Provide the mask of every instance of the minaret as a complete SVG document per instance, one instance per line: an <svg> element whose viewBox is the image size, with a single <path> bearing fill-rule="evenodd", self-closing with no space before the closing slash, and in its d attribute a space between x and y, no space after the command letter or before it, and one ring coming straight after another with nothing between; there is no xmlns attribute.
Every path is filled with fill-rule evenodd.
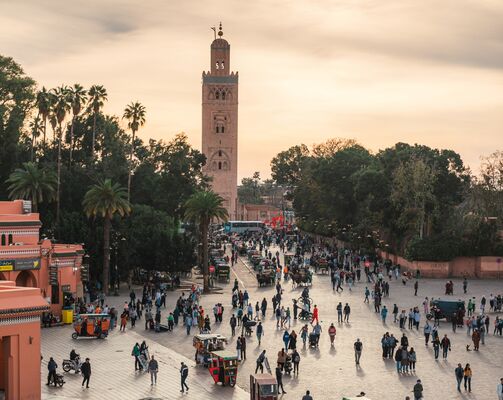
<svg viewBox="0 0 503 400"><path fill-rule="evenodd" d="M230 45L223 37L222 24L220 23L218 35L211 45L211 71L202 73L202 151L207 159L203 172L213 178L211 185L214 192L223 197L225 206L228 211L230 220L238 219L237 212L237 166L238 156L237 151L238 147L238 73L230 72Z"/></svg>

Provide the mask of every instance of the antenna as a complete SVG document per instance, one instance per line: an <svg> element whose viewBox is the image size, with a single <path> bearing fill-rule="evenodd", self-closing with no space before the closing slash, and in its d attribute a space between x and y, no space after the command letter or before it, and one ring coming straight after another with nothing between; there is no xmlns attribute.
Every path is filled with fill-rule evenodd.
<svg viewBox="0 0 503 400"><path fill-rule="evenodd" d="M214 26L209 29L213 30L214 34L214 38L216 41L216 26L215 28Z"/></svg>

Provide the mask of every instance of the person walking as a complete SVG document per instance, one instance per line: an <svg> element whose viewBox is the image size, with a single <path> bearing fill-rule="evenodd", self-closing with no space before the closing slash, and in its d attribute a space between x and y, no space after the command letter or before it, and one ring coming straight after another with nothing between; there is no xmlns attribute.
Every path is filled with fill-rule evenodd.
<svg viewBox="0 0 503 400"><path fill-rule="evenodd" d="M186 380L188 376L188 372L189 372L187 365L182 362L181 363L180 373L181 377L181 393L184 393L185 389L187 392L189 389L188 385L186 384Z"/></svg>
<svg viewBox="0 0 503 400"><path fill-rule="evenodd" d="M418 288L418 281L416 280L414 284L414 296L417 296Z"/></svg>
<svg viewBox="0 0 503 400"><path fill-rule="evenodd" d="M266 350L263 350L260 354L256 361L256 365L255 374L257 373L260 368L261 373L263 373L263 366L265 359Z"/></svg>
<svg viewBox="0 0 503 400"><path fill-rule="evenodd" d="M302 398L302 400L313 400L313 398L310 394L310 392L311 391L307 390L305 395Z"/></svg>
<svg viewBox="0 0 503 400"><path fill-rule="evenodd" d="M232 336L235 336L235 329L237 324L237 320L234 314L233 314L230 319L231 333Z"/></svg>
<svg viewBox="0 0 503 400"><path fill-rule="evenodd" d="M142 369L141 364L139 359L140 353L140 347L138 343L137 342L133 348L131 355L135 357L135 371L140 370Z"/></svg>
<svg viewBox="0 0 503 400"><path fill-rule="evenodd" d="M399 311L398 307L395 303L393 306L392 314L393 312L394 319L394 323L398 322L397 321L397 318Z"/></svg>
<svg viewBox="0 0 503 400"><path fill-rule="evenodd" d="M343 310L344 312L344 322L350 323L349 322L349 320L351 309L348 303L346 303Z"/></svg>
<svg viewBox="0 0 503 400"><path fill-rule="evenodd" d="M440 343L439 338L437 337L435 337L432 342L433 346L435 360L438 360L439 355Z"/></svg>
<svg viewBox="0 0 503 400"><path fill-rule="evenodd" d="M461 383L463 379L464 375L464 370L461 364L459 362L458 365L456 369L455 370L455 374L457 385L457 391L460 392L461 390Z"/></svg>
<svg viewBox="0 0 503 400"><path fill-rule="evenodd" d="M319 312L317 306L318 305L314 305L311 324L312 326L315 319L318 324L319 322Z"/></svg>
<svg viewBox="0 0 503 400"><path fill-rule="evenodd" d="M336 334L336 329L333 323L331 323L330 328L329 326L328 333L330 338L331 346L334 346L334 342Z"/></svg>
<svg viewBox="0 0 503 400"><path fill-rule="evenodd" d="M256 328L256 336L258 341L259 347L261 344L261 339L264 333L262 324L263 323L259 322Z"/></svg>
<svg viewBox="0 0 503 400"><path fill-rule="evenodd" d="M497 389L498 400L503 400L503 378L500 378L500 383L498 384L496 389Z"/></svg>
<svg viewBox="0 0 503 400"><path fill-rule="evenodd" d="M356 341L354 344L355 357L355 361L356 365L359 365L363 347L363 343L361 342L359 338L358 337Z"/></svg>
<svg viewBox="0 0 503 400"><path fill-rule="evenodd" d="M479 351L480 337L480 333L478 329L474 329L472 335L472 339L474 346L474 351Z"/></svg>
<svg viewBox="0 0 503 400"><path fill-rule="evenodd" d="M443 353L443 359L447 361L448 351L451 351L451 344L450 340L445 333L444 337L441 342L440 345L442 347Z"/></svg>
<svg viewBox="0 0 503 400"><path fill-rule="evenodd" d="M410 350L408 353L408 358L409 366L410 370L415 372L415 367L417 359L417 356L415 351L413 347L412 346Z"/></svg>
<svg viewBox="0 0 503 400"><path fill-rule="evenodd" d="M296 349L295 349L292 354L293 370L294 374L297 373L298 375L299 371L300 355Z"/></svg>
<svg viewBox="0 0 503 400"><path fill-rule="evenodd" d="M242 360L246 360L246 347L247 345L245 336L242 335L241 338L241 354Z"/></svg>
<svg viewBox="0 0 503 400"><path fill-rule="evenodd" d="M413 388L414 400L418 400L422 399L423 387L420 379L419 378Z"/></svg>
<svg viewBox="0 0 503 400"><path fill-rule="evenodd" d="M91 374L91 368L90 359L88 358L86 358L84 363L83 363L81 367L81 371L83 376L82 387L84 387L85 382L86 384L86 388L89 388L89 382Z"/></svg>
<svg viewBox="0 0 503 400"><path fill-rule="evenodd" d="M285 394L287 393L284 389L282 381L282 372L280 368L281 367L276 367L275 373L278 386L278 390L278 394ZM282 392L279 391L281 389Z"/></svg>
<svg viewBox="0 0 503 400"><path fill-rule="evenodd" d="M472 371L470 365L471 364L466 364L465 368L464 369L464 387L465 391L468 390L468 392L471 392L471 385Z"/></svg>
<svg viewBox="0 0 503 400"><path fill-rule="evenodd" d="M423 329L425 341L425 346L428 346L429 338L432 330L430 325L429 325L428 321L427 321Z"/></svg>
<svg viewBox="0 0 503 400"><path fill-rule="evenodd" d="M56 373L58 366L53 357L50 357L50 359L47 367L49 372L48 373L47 383L46 385L50 386L51 381L53 381L55 387L57 386L56 379Z"/></svg>
<svg viewBox="0 0 503 400"><path fill-rule="evenodd" d="M156 385L157 381L158 365L158 363L156 359L155 361L154 355L152 355L148 365L148 371L150 372L151 380L151 386Z"/></svg>
<svg viewBox="0 0 503 400"><path fill-rule="evenodd" d="M341 302L339 302L336 308L337 309L338 319L338 323L342 323L343 321L343 316L342 309L343 307Z"/></svg>
<svg viewBox="0 0 503 400"><path fill-rule="evenodd" d="M386 324L386 319L388 311L385 305L384 305L382 309L381 310L381 315L382 323L385 324Z"/></svg>
<svg viewBox="0 0 503 400"><path fill-rule="evenodd" d="M240 361L241 361L241 351L242 343L240 338L239 336L236 342L237 360Z"/></svg>

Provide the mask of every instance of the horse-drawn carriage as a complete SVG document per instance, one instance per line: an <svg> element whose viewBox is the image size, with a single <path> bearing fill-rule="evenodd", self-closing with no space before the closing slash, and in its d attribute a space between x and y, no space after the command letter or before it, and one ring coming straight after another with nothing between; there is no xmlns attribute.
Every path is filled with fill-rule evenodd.
<svg viewBox="0 0 503 400"><path fill-rule="evenodd" d="M256 273L257 281L258 281L259 287L274 284L275 278L275 273L274 269L271 268L263 269L263 270Z"/></svg>
<svg viewBox="0 0 503 400"><path fill-rule="evenodd" d="M328 260L324 257L316 257L313 261L312 263L314 267L316 273L321 273L323 274L328 273L329 269Z"/></svg>
<svg viewBox="0 0 503 400"><path fill-rule="evenodd" d="M218 280L223 280L229 282L230 278L230 266L225 262L218 262L220 263L216 263L216 273Z"/></svg>
<svg viewBox="0 0 503 400"><path fill-rule="evenodd" d="M301 286L312 285L312 275L311 271L307 268L294 268L289 271L290 278L291 278L293 283L297 286Z"/></svg>

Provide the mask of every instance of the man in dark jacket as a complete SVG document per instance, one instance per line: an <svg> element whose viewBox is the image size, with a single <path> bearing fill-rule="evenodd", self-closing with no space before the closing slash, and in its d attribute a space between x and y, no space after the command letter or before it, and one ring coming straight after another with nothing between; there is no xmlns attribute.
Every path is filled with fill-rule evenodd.
<svg viewBox="0 0 503 400"><path fill-rule="evenodd" d="M286 392L283 387L282 378L282 374L281 369L280 367L276 367L276 377L278 385L278 390L278 394L282 394L279 391L281 389L283 394L286 394Z"/></svg>
<svg viewBox="0 0 503 400"><path fill-rule="evenodd" d="M52 379L53 383L54 381L54 386L57 386L56 379L56 371L58 367L57 363L56 363L52 357L50 357L50 359L48 363L48 371L49 371L47 384L45 385L50 385Z"/></svg>
<svg viewBox="0 0 503 400"><path fill-rule="evenodd" d="M180 370L181 378L181 391L183 394L185 390L188 391L189 389L189 388L186 383L186 380L188 376L188 367L182 361Z"/></svg>
<svg viewBox="0 0 503 400"><path fill-rule="evenodd" d="M86 384L86 388L89 388L89 382L91 374L91 370L90 359L88 358L86 358L84 363L82 364L81 369L81 370L83 377L82 388L84 385L85 382Z"/></svg>
<svg viewBox="0 0 503 400"><path fill-rule="evenodd" d="M459 392L461 391L460 386L461 388L461 383L463 379L464 375L464 370L461 364L459 362L458 365L456 369L455 370L455 375L457 383L457 389Z"/></svg>
<svg viewBox="0 0 503 400"><path fill-rule="evenodd" d="M418 379L416 384L415 384L413 389L414 397L415 400L419 400L422 399L423 387L421 383L421 380Z"/></svg>

